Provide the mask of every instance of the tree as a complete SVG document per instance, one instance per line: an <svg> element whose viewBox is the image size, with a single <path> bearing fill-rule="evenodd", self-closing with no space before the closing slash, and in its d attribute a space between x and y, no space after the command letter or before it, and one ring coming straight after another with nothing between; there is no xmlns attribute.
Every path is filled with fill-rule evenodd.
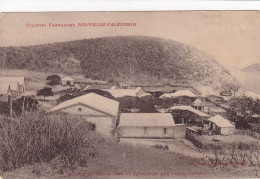
<svg viewBox="0 0 260 179"><path fill-rule="evenodd" d="M231 99L229 102L229 108L227 112L228 118L232 119L231 120L236 122L238 128L246 128L246 127L252 118L252 117L254 114L258 114L260 113L259 109L260 105L260 101L259 99L255 100L249 96L243 95L244 96L235 97L231 98Z"/></svg>
<svg viewBox="0 0 260 179"><path fill-rule="evenodd" d="M61 79L60 76L56 75L52 75L48 76L46 80L47 80L47 84L52 86L55 85L59 85L61 83Z"/></svg>
<svg viewBox="0 0 260 179"><path fill-rule="evenodd" d="M37 91L36 94L38 96L44 96L44 101L45 99L45 97L48 96L53 96L52 88L46 87L44 87L44 88Z"/></svg>
<svg viewBox="0 0 260 179"><path fill-rule="evenodd" d="M236 92L241 88L241 84L237 81L233 82L227 82L225 85L227 90L228 90L232 91L234 96L235 96Z"/></svg>

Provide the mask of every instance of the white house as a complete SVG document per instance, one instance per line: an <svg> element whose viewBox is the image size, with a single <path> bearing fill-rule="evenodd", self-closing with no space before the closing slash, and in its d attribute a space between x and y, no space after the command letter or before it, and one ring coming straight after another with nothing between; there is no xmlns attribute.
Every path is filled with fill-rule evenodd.
<svg viewBox="0 0 260 179"><path fill-rule="evenodd" d="M68 85L74 85L74 79L73 79L70 77L65 77L61 79L61 85L65 86Z"/></svg>
<svg viewBox="0 0 260 179"><path fill-rule="evenodd" d="M190 91L188 90L179 90L174 93L166 93L160 96L161 99L172 98L173 98L184 96L190 97L194 97L198 96L196 95Z"/></svg>
<svg viewBox="0 0 260 179"><path fill-rule="evenodd" d="M186 126L184 125L175 125L172 115L169 113L121 113L120 118L119 124L117 128L117 133L118 137L123 138L184 138L185 136L185 130Z"/></svg>
<svg viewBox="0 0 260 179"><path fill-rule="evenodd" d="M143 97L141 96L147 93L140 87L135 88L137 89L123 89L113 88L113 87L109 89L103 89L103 90L108 92L113 96L116 98L118 98L126 96L141 97Z"/></svg>
<svg viewBox="0 0 260 179"><path fill-rule="evenodd" d="M88 93L90 94L83 95L64 102L51 109L50 112L59 111L84 118L86 121L91 122L96 124L96 128L97 132L98 132L105 135L110 135L112 130L116 127L116 121L118 114L119 106L119 102L110 99L94 93Z"/></svg>
<svg viewBox="0 0 260 179"><path fill-rule="evenodd" d="M214 131L221 135L230 135L234 133L235 129L235 125L228 120L219 115L217 115L208 119L209 123L209 129Z"/></svg>

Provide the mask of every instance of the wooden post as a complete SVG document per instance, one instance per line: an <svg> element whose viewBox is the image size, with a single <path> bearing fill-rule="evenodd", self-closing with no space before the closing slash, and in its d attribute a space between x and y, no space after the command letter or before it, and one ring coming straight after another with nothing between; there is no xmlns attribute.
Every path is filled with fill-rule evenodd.
<svg viewBox="0 0 260 179"><path fill-rule="evenodd" d="M13 114L12 109L12 97L10 97L10 115L12 119L12 112Z"/></svg>

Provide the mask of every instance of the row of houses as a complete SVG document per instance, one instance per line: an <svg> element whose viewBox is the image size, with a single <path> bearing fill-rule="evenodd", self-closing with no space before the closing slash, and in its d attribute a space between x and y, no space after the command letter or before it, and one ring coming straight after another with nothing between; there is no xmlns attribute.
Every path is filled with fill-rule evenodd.
<svg viewBox="0 0 260 179"><path fill-rule="evenodd" d="M88 121L96 124L96 130L100 133L106 135L110 135L112 130L116 128L118 137L137 138L185 138L186 126L185 124L175 124L174 120L171 113L123 113L119 114L119 102L99 95L94 93L88 93L90 94L83 95L64 102L51 109L50 112L62 112L67 113L84 118ZM207 121L209 122L208 130L213 130L220 131L220 134L231 134L231 128L234 129L234 125L231 123L227 123L225 119L217 116L211 119L209 115L205 114L205 117L208 117ZM203 113L191 107L190 110L195 111L201 115L203 115ZM180 109L182 107L177 107ZM118 125L116 125L118 120Z"/></svg>
<svg viewBox="0 0 260 179"><path fill-rule="evenodd" d="M19 94L24 93L26 89L25 88L25 82L24 77L0 77L0 101L7 101L11 98L15 98L19 96Z"/></svg>

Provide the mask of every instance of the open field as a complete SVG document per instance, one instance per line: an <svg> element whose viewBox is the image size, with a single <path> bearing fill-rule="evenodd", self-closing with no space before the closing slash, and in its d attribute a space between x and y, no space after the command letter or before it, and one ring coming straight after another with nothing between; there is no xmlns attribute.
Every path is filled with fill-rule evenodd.
<svg viewBox="0 0 260 179"><path fill-rule="evenodd" d="M44 178L93 178L91 177L100 178L123 178L128 177L135 178L139 177L144 178L144 177L155 178L161 177L166 178L206 178L211 177L215 178L220 177L234 178L249 177L255 177L253 169L240 166L233 168L232 166L228 166L222 169L221 167L211 167L201 159L194 159L190 157L185 157L181 155L167 151L162 150L149 147L139 146L133 146L125 144L121 144L109 141L101 141L97 147L98 153L99 153L98 157L90 161L87 167L80 167L71 172L69 170L62 174L57 174L55 170L52 169L49 163L36 164L25 166L12 172L4 173L4 178L35 178L36 176ZM34 172L40 170L38 173Z"/></svg>

